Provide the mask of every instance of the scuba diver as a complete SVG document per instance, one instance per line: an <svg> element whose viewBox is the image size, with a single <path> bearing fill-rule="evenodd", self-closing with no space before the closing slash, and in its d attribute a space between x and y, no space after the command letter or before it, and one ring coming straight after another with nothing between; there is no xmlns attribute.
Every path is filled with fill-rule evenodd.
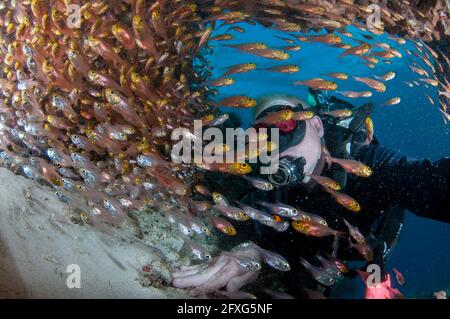
<svg viewBox="0 0 450 319"><path fill-rule="evenodd" d="M279 127L279 167L275 174L257 177L267 179L275 188L270 192L259 190L247 194L241 201L255 208L260 201L292 205L325 220L328 227L341 232L348 232L348 224L358 229L371 253L363 255L347 236L329 236L319 237L307 236L290 227L284 231L279 231L255 221L239 230L238 233L245 231L255 245L241 245L232 250L239 257L261 260L261 251L258 246L285 257L290 266L290 271L281 272L288 293L296 298L306 298L313 290L328 296L335 281L326 283L313 266L323 266L323 257L327 256L328 260L365 261L364 272L369 264L379 265L381 272L381 285L366 286L366 298L395 298L394 289L390 287L390 277L383 268L390 252L397 242L403 223L404 211L408 210L418 216L450 223L450 158L444 158L433 163L426 159L414 159L380 145L375 137L367 133L366 122L375 105L369 103L357 108L347 102L321 92L309 89L308 104L292 96L282 95L262 99L255 108L255 121L273 112L289 109L295 112L313 110L315 115L309 119L300 121L289 120L265 127ZM248 283L254 282L260 272L242 268L227 252L202 267L181 271L173 281L175 287L194 287L199 292L208 292L221 289L236 290ZM340 192L346 194L360 204L359 213L352 212L338 203L333 196L316 182L311 176L325 176L337 181L341 187ZM372 169L371 176L365 177L349 174L336 163L328 164L327 156L340 159L350 159L361 162ZM350 109L353 115L346 118L326 115L332 111ZM358 276L354 270L343 275L350 277Z"/></svg>

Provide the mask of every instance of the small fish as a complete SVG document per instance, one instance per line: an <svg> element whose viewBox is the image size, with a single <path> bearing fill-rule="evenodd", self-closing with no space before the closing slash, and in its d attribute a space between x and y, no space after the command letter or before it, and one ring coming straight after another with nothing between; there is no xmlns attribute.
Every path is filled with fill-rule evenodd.
<svg viewBox="0 0 450 319"><path fill-rule="evenodd" d="M427 97L429 101L432 105L435 105L435 103L432 97L427 93L424 94L427 96Z"/></svg>
<svg viewBox="0 0 450 319"><path fill-rule="evenodd" d="M189 238L188 237L184 237L183 239L186 246L190 253L190 258L194 260L198 260L203 262L207 262L211 260L212 258L211 254L202 246L199 243L195 242Z"/></svg>
<svg viewBox="0 0 450 319"><path fill-rule="evenodd" d="M316 90L336 90L338 86L335 82L322 79L323 78L316 78L312 79L303 81L297 81L293 83L296 85L303 85L308 86Z"/></svg>
<svg viewBox="0 0 450 319"><path fill-rule="evenodd" d="M205 84L209 86L213 86L220 87L229 86L235 83L235 81L234 79L229 77L224 77L226 78L219 78L210 82L209 82Z"/></svg>
<svg viewBox="0 0 450 319"><path fill-rule="evenodd" d="M133 50L136 46L136 41L130 30L127 29L123 24L119 23L115 23L111 28L112 33L116 38L118 40L123 44L125 49L129 51Z"/></svg>
<svg viewBox="0 0 450 319"><path fill-rule="evenodd" d="M227 71L222 75L227 76L234 74L249 72L257 68L255 63L242 63L244 64L239 64L229 67Z"/></svg>
<svg viewBox="0 0 450 319"><path fill-rule="evenodd" d="M229 34L220 34L222 35L218 35L210 38L209 40L212 41L226 41L231 40L233 39L233 35Z"/></svg>
<svg viewBox="0 0 450 319"><path fill-rule="evenodd" d="M383 81L389 81L395 78L396 74L395 72L389 72L381 76L375 76L375 78L376 78Z"/></svg>
<svg viewBox="0 0 450 319"><path fill-rule="evenodd" d="M244 33L245 31L244 29L238 26L235 26L231 27L224 32L233 31L240 33Z"/></svg>
<svg viewBox="0 0 450 319"><path fill-rule="evenodd" d="M396 105L400 103L401 102L401 98L399 97L396 97L392 98L385 102L383 105L386 106Z"/></svg>
<svg viewBox="0 0 450 319"><path fill-rule="evenodd" d="M341 273L347 273L349 272L349 268L348 267L345 263L338 259L328 254L324 254L326 258L334 263L337 268L338 268Z"/></svg>
<svg viewBox="0 0 450 319"><path fill-rule="evenodd" d="M241 221L246 221L250 219L250 218L242 209L228 205L229 206L214 205L213 208L217 210L225 216L234 220Z"/></svg>
<svg viewBox="0 0 450 319"><path fill-rule="evenodd" d="M250 271L258 271L262 268L260 263L254 259L237 255L232 253L227 252L223 252L224 255L232 257L241 267Z"/></svg>
<svg viewBox="0 0 450 319"><path fill-rule="evenodd" d="M274 60L286 60L290 58L290 54L287 52L282 50L270 49L259 49L257 50L252 50L247 52L247 53Z"/></svg>
<svg viewBox="0 0 450 319"><path fill-rule="evenodd" d="M313 175L309 175L311 179L320 185L326 188L338 191L341 189L341 186L335 181L325 176Z"/></svg>
<svg viewBox="0 0 450 319"><path fill-rule="evenodd" d="M373 261L373 259L374 257L372 248L366 243L356 244L352 243L352 242L349 237L349 244L350 248L356 249L360 254L363 257L368 261Z"/></svg>
<svg viewBox="0 0 450 319"><path fill-rule="evenodd" d="M249 164L245 163L213 163L209 164L205 163L196 163L197 167L207 170L212 171L218 171L224 173L232 174L237 175L244 175L249 174L252 170L251 166Z"/></svg>
<svg viewBox="0 0 450 319"><path fill-rule="evenodd" d="M304 258L300 257L300 262L309 272L316 281L325 286L331 286L335 284L336 283L335 279L331 276L324 270L318 267L311 264L307 261Z"/></svg>
<svg viewBox="0 0 450 319"><path fill-rule="evenodd" d="M349 196L345 194L334 191L330 189L326 189L327 192L331 194L340 205L346 208L351 211L356 213L361 211L361 207L359 203L355 200Z"/></svg>
<svg viewBox="0 0 450 319"><path fill-rule="evenodd" d="M328 73L323 75L327 76L341 80L346 80L348 79L348 75L345 73Z"/></svg>
<svg viewBox="0 0 450 319"><path fill-rule="evenodd" d="M56 191L55 194L59 201L60 201L66 204L70 204L70 202L71 202L69 198L60 191Z"/></svg>
<svg viewBox="0 0 450 319"><path fill-rule="evenodd" d="M352 116L353 112L351 110L347 109L338 109L340 110L335 110L331 111L321 112L321 114L331 116L337 118L343 118Z"/></svg>
<svg viewBox="0 0 450 319"><path fill-rule="evenodd" d="M346 171L352 174L362 177L370 177L373 173L371 168L368 166L360 162L355 160L343 159L339 159L332 157L331 158L331 162L338 164L340 166Z"/></svg>
<svg viewBox="0 0 450 319"><path fill-rule="evenodd" d="M309 36L298 36L294 35L299 41L308 42L318 42L328 44L338 44L342 42L342 40L338 35L330 33L330 34L323 35Z"/></svg>
<svg viewBox="0 0 450 319"><path fill-rule="evenodd" d="M370 118L372 117L367 117L365 121L365 125L367 138L370 143L373 139L374 133L374 124L372 119Z"/></svg>
<svg viewBox="0 0 450 319"><path fill-rule="evenodd" d="M359 56L367 53L370 51L371 47L370 45L366 43L362 43L361 45L354 47L348 49L343 52L339 57L343 57L349 55L355 55Z"/></svg>
<svg viewBox="0 0 450 319"><path fill-rule="evenodd" d="M355 91L336 91L336 93L338 93L350 98L370 97L372 96L372 92L370 91L363 91L359 92Z"/></svg>
<svg viewBox="0 0 450 319"><path fill-rule="evenodd" d="M317 215L310 213L301 212L300 214L304 214L307 218L306 220L308 220L312 222L313 223L319 224L324 226L328 226L328 224L324 218L318 215Z"/></svg>
<svg viewBox="0 0 450 319"><path fill-rule="evenodd" d="M204 196L211 196L211 192L206 188L207 187L201 184L196 184L198 185L194 185L196 186L194 187L197 192Z"/></svg>
<svg viewBox="0 0 450 319"><path fill-rule="evenodd" d="M301 121L308 120L314 117L315 115L316 114L312 111L297 111L299 112L295 112L292 119L296 120L297 121Z"/></svg>
<svg viewBox="0 0 450 319"><path fill-rule="evenodd" d="M438 90L438 94L446 97L449 99L450 99L450 92L442 91Z"/></svg>
<svg viewBox="0 0 450 319"><path fill-rule="evenodd" d="M397 283L402 286L405 285L405 279L402 273L400 272L395 268L393 268L393 272L394 271Z"/></svg>
<svg viewBox="0 0 450 319"><path fill-rule="evenodd" d="M329 260L324 257L320 255L317 255L316 257L320 262L324 270L331 276L335 279L337 280L342 278L343 276L342 272L339 269L333 261Z"/></svg>
<svg viewBox="0 0 450 319"><path fill-rule="evenodd" d="M255 203L266 208L270 209L271 213L285 217L294 217L298 215L299 213L297 209L289 205L280 203L270 203L259 200L258 199Z"/></svg>
<svg viewBox="0 0 450 319"><path fill-rule="evenodd" d="M229 115L228 113L224 113L220 115L211 120L210 122L205 125L209 126L218 126L222 124L229 119Z"/></svg>
<svg viewBox="0 0 450 319"><path fill-rule="evenodd" d="M284 51L289 51L296 52L302 49L301 48L301 47L297 45L293 45L289 46L286 46L279 48Z"/></svg>
<svg viewBox="0 0 450 319"><path fill-rule="evenodd" d="M310 220L295 220L291 222L292 227L297 231L305 235L310 236L319 237L334 236L338 236L343 235L343 233L335 230L327 226L315 222Z"/></svg>
<svg viewBox="0 0 450 319"><path fill-rule="evenodd" d="M224 206L229 206L230 204L227 198L223 195L217 192L213 192L211 195L215 204L217 205Z"/></svg>
<svg viewBox="0 0 450 319"><path fill-rule="evenodd" d="M218 104L217 105L230 107L239 108L247 108L254 107L256 104L256 100L253 99L247 96L240 95L236 95L231 97L225 98L216 103Z"/></svg>
<svg viewBox="0 0 450 319"><path fill-rule="evenodd" d="M284 109L286 110L281 110L276 112L272 112L261 118L256 120L254 124L255 125L261 123L267 124L268 125L272 125L283 121L290 120L294 116L294 112L293 111L289 109Z"/></svg>
<svg viewBox="0 0 450 319"><path fill-rule="evenodd" d="M261 178L247 176L245 175L241 176L247 181L254 187L261 190L266 191L270 191L274 189L274 186L269 182L268 181Z"/></svg>
<svg viewBox="0 0 450 319"><path fill-rule="evenodd" d="M273 217L264 212L254 208L248 205L246 205L240 202L236 202L239 206L251 219L259 221L263 223L270 222L273 220Z"/></svg>
<svg viewBox="0 0 450 319"><path fill-rule="evenodd" d="M266 264L275 269L281 271L290 271L291 267L288 261L282 256L276 253L262 248L252 243L251 245L257 249L262 259Z"/></svg>
<svg viewBox="0 0 450 319"><path fill-rule="evenodd" d="M353 76L353 78L357 81L364 83L375 90L379 92L385 92L386 90L386 86L381 82L369 78L363 77L359 77Z"/></svg>
<svg viewBox="0 0 450 319"><path fill-rule="evenodd" d="M421 78L418 80L429 84L433 86L437 87L439 84L438 80L434 79L426 78Z"/></svg>
<svg viewBox="0 0 450 319"><path fill-rule="evenodd" d="M402 82L404 83L410 87L413 87L415 85L413 83L406 81Z"/></svg>
<svg viewBox="0 0 450 319"><path fill-rule="evenodd" d="M295 73L300 71L300 67L299 67L296 65L284 65L282 66L278 66L266 68L264 70L276 72L285 73Z"/></svg>
<svg viewBox="0 0 450 319"><path fill-rule="evenodd" d="M261 42L257 42L255 43L251 43L237 44L231 45L227 44L223 45L225 46L237 49L243 51L250 52L256 50L264 50L268 48L269 47L265 44Z"/></svg>
<svg viewBox="0 0 450 319"><path fill-rule="evenodd" d="M212 215L211 220L214 226L215 227L220 231L225 234L230 236L234 236L237 234L236 230L233 226L232 224L222 218L213 216Z"/></svg>
<svg viewBox="0 0 450 319"><path fill-rule="evenodd" d="M345 219L343 219L343 220L349 231L350 236L359 244L367 243L366 242L365 237L362 235L358 228L352 225Z"/></svg>

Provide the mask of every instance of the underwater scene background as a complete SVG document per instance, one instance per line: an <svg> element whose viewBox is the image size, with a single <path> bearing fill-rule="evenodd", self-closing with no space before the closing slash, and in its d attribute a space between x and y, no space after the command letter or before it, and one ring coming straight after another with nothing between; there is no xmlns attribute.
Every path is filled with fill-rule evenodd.
<svg viewBox="0 0 450 319"><path fill-rule="evenodd" d="M241 94L255 98L282 93L296 96L305 101L309 100L307 86L292 85L294 81L319 77L326 73L340 72L363 77L380 76L391 71L396 72L396 77L387 83L387 89L385 93L373 91L373 96L368 98L347 98L332 91L329 93L358 106L371 101L377 106L373 115L375 134L382 145L399 150L406 155L418 158L428 158L433 161L450 155L450 128L443 119L437 105L438 90L434 87L415 86L411 88L403 82L416 80L419 76L410 70L409 66L413 60L426 69L426 65L416 57L408 55L404 49L419 53L415 45L410 40L403 46L396 45L387 34L376 36L352 26L346 29L353 34L352 38L342 37L344 42L353 46L358 44L357 39L370 43L385 42L400 50L404 57L392 59L392 64L379 63L372 69L364 65L359 57L351 56L339 57L343 50L320 43L295 42L302 47L298 52L289 52L291 56L288 63L284 61L273 61L241 52L222 43L232 44L256 42L262 42L273 48L286 46L286 42L276 37L286 37L286 33L260 26L243 23L235 24L245 29L245 33L225 32L233 35L234 41L210 41L214 51L206 58L211 62L213 79L221 76L228 67L237 64L250 62L257 64L257 69L248 73L234 74L235 84L218 90L217 100L229 96ZM450 285L450 225L418 217L408 211L398 244L392 252L386 268L392 273L393 266L402 272L408 283L400 289L406 298L430 298L433 292ZM358 280L348 281L335 292L337 298L359 298L363 297L364 285ZM221 107L222 111L236 114L241 121L242 127L246 128L251 125L254 110ZM300 68L300 72L291 74L273 72L262 69L285 64L297 64ZM367 88L364 84L349 80L345 81L337 80L340 90L362 91ZM398 105L382 106L386 101L394 97L400 97L402 101ZM307 33L294 33L298 35L311 35L326 34L326 31L317 32L312 31ZM228 26L222 26L211 35L222 35ZM425 93L429 94L435 101L435 105L431 104ZM374 36L374 40L367 40L362 34Z"/></svg>
<svg viewBox="0 0 450 319"><path fill-rule="evenodd" d="M415 158L429 158L431 162L450 155L449 127L450 110L448 1L399 1L375 0L372 7L367 0L232 0L112 0L74 1L14 0L0 2L0 175L3 184L0 203L0 245L21 256L10 268L19 275L29 273L28 255L49 261L48 255L80 256L83 246L106 252L102 259L88 258L91 270L101 264L117 266L121 273L104 271L103 280L91 281L94 296L117 275L123 281L111 290L122 290L126 281L132 297L138 289L145 297L219 297L251 299L262 296L282 299L295 297L324 298L333 288L332 298L364 298L364 282L356 275L363 261L377 263L384 232L369 225L381 215L381 207L390 207L393 201L402 202L404 189L396 183L400 170L400 161L389 166L388 175L373 174L381 165L352 160L347 151L309 130L316 158L301 163L293 158L289 179L309 178L313 183L288 185L317 191L318 197L301 194L287 205L279 202L274 180L260 178L248 161L287 144L280 140L273 142L269 134L256 133L247 139L259 142L258 148L231 162L201 160L192 162L192 145L206 146L206 138L198 136L194 120L201 120L204 128L250 127L261 97L285 93L309 102L308 85L359 106L372 101L376 108L370 119L364 116L364 140L372 141L372 118L379 143ZM407 281L400 291L390 288L366 298L431 298L434 291L450 288L450 226L408 214L399 241L393 251L386 270L399 269ZM285 108L262 117L257 125L278 127L298 147L301 128L320 123L315 114L331 125L347 121L354 109L299 111ZM429 185L441 178L443 187L450 186L449 171L435 167L423 173ZM443 212L428 208L448 194L429 191L424 213ZM55 246L40 240L31 229L46 225L45 235ZM31 279L39 289L48 276L37 271ZM383 23L374 27L369 21L374 7ZM220 141L215 149L222 161L227 141ZM59 290L48 284L48 291L38 296L56 296ZM175 151L177 132L183 143L183 154ZM8 271L0 273L0 289L4 277L13 278ZM61 239L82 238L86 241L64 243ZM355 187L342 187L347 175ZM271 232L255 238L260 227ZM409 182L409 191L425 190ZM365 92L371 97L347 98ZM378 214L358 214L362 208ZM339 132L338 124L326 132ZM40 270L54 270L43 263ZM314 244L326 242L326 250ZM55 274L66 266L61 261ZM80 290L81 298L91 295ZM342 280L346 273L353 280Z"/></svg>

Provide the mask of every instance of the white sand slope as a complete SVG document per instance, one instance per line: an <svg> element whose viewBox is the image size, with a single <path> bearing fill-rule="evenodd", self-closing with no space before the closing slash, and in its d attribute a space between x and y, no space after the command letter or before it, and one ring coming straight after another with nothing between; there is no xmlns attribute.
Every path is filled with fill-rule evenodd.
<svg viewBox="0 0 450 319"><path fill-rule="evenodd" d="M163 264L160 255L150 248L144 248L140 245L119 242L108 235L102 235L110 245L105 245L96 231L68 221L68 209L66 205L58 201L51 190L21 176L15 175L7 169L0 168L0 298L182 298L187 296L183 289L143 287L137 279L139 275L137 269L142 269L142 265L150 265L154 268ZM65 271L70 264L79 265L81 272L81 288L67 288L67 279L70 274Z"/></svg>

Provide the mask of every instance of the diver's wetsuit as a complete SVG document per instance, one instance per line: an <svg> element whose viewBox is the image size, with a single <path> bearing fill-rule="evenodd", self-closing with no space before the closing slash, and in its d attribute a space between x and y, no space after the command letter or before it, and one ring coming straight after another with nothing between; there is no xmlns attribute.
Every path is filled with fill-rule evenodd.
<svg viewBox="0 0 450 319"><path fill-rule="evenodd" d="M362 147L354 157L372 168L374 172L368 179L351 175L343 191L358 201L362 208L361 212L355 214L338 205L333 198L318 185L307 191L301 185L287 191L278 199L282 202L296 206L307 212L314 213L325 218L329 226L337 230L347 231L343 218L359 228L374 248L375 258L373 262L383 266L383 255L395 242L403 221L403 208L408 210L419 216L450 223L450 158L445 158L433 163L428 160L419 160L407 157L398 152L379 145L370 144ZM303 287L316 288L318 284L308 273L299 262L299 255L318 266L313 257L320 252L332 253L333 236L321 238L309 237L297 232L291 227L285 232L281 233L254 221L256 229L254 238L259 245L285 256L291 264L292 270L285 273L290 293L297 297L303 297ZM343 260L362 260L357 251L349 249L347 238L342 238L336 256ZM252 197L268 201L275 200L275 193L257 192ZM330 171L325 169L322 175L329 175ZM401 209L391 209L397 206Z"/></svg>

